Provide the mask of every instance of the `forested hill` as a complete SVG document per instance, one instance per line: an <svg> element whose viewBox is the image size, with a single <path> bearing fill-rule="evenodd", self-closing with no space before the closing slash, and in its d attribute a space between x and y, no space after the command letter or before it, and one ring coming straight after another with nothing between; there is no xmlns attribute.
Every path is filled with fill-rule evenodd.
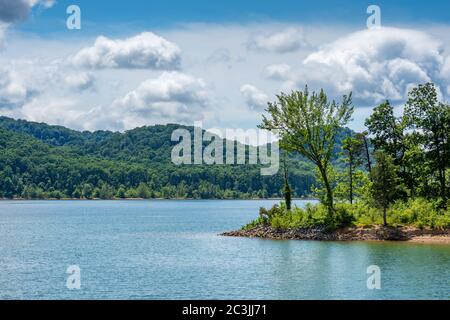
<svg viewBox="0 0 450 320"><path fill-rule="evenodd" d="M185 128L192 132L194 128L174 124L140 127L123 133L107 131L82 132L58 126L0 117L0 198L144 198L233 198L278 197L282 195L283 179L280 172L274 176L261 176L259 165L187 165L177 166L171 163L170 158L172 147L177 143L171 141L171 133L178 128ZM311 165L296 154L290 154L288 161L290 172L290 181L296 197L309 195L314 179L314 173ZM338 142L351 132L347 129L343 129Z"/></svg>

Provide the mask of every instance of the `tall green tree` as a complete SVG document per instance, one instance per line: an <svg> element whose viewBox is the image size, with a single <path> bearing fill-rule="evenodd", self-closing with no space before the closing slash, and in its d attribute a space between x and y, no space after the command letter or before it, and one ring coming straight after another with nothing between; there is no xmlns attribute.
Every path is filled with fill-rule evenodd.
<svg viewBox="0 0 450 320"><path fill-rule="evenodd" d="M357 138L361 140L363 142L365 157L366 163L366 167L369 175L372 169L372 166L370 154L368 138L367 136L368 134L365 130L364 132L356 134Z"/></svg>
<svg viewBox="0 0 450 320"><path fill-rule="evenodd" d="M396 117L394 114L394 107L387 101L374 108L374 110L370 117L366 119L365 124L369 131L371 138L370 139L375 151L383 151L393 159L395 165L399 167L399 175L403 183L411 190L415 189L414 177L406 165L404 159L408 146L406 131L406 123L404 117ZM405 198L408 196L403 187L402 191L397 194L398 197Z"/></svg>
<svg viewBox="0 0 450 320"><path fill-rule="evenodd" d="M350 136L345 138L342 142L342 152L344 156L345 162L348 168L348 199L351 204L353 203L354 194L353 185L354 175L356 168L362 164L364 152L364 143L360 136L356 136L354 137Z"/></svg>
<svg viewBox="0 0 450 320"><path fill-rule="evenodd" d="M398 185L397 167L395 165L392 157L383 151L376 151L375 156L376 164L373 169L371 174L372 178L371 194L376 206L382 209L383 215L383 224L387 226L387 210L389 206L395 199L395 194L397 193Z"/></svg>
<svg viewBox="0 0 450 320"><path fill-rule="evenodd" d="M329 168L331 164L331 158L337 135L339 129L347 124L351 118L353 111L351 95L344 95L341 103L336 103L334 100L330 101L323 90L318 93L312 92L311 94L306 86L304 91L294 91L289 94L282 93L276 97L278 101L268 103L268 117L263 115L262 123L259 127L275 133L280 137L280 147L288 151L296 151L308 159L317 167L326 190L325 204L328 209L328 218L334 219L334 207L333 192L331 182L329 178Z"/></svg>
<svg viewBox="0 0 450 320"><path fill-rule="evenodd" d="M440 196L445 207L448 198L448 189L446 179L446 170L450 165L450 152L449 148L450 132L450 105L439 101L435 85L431 83L427 83L411 89L405 109L405 114L409 127L415 130L419 134L423 136L424 149L433 166L433 168L437 173L437 178L439 182Z"/></svg>
<svg viewBox="0 0 450 320"><path fill-rule="evenodd" d="M405 151L404 136L405 125L402 118L397 118L394 114L394 109L388 100L374 108L373 113L366 119L365 124L368 129L371 136L371 141L375 150L382 150L393 158L397 166L400 165Z"/></svg>

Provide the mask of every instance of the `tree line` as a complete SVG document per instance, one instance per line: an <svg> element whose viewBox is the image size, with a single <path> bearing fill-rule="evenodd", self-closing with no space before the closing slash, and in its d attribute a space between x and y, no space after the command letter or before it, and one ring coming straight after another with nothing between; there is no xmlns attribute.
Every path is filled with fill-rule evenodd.
<svg viewBox="0 0 450 320"><path fill-rule="evenodd" d="M398 108L401 114L397 116L393 107L388 100L375 107L372 114L364 121L368 131L355 132L342 140L340 156L341 167L331 161L339 128L348 125L353 112L352 94L345 95L340 102L329 100L323 89L318 93L309 91L307 87L302 91L294 91L289 94L282 93L277 96L277 101L268 103L267 114L259 127L269 130L279 135L281 148L290 152L297 151L314 165L317 175L315 192L326 209L326 224L335 225L340 218L338 203L346 203L351 205L345 214L351 215L359 203L381 209L383 224L387 224L387 213L392 204L407 203L419 199L430 204L434 212L445 214L449 205L450 149L450 105L439 100L437 87L431 82L414 87L409 91L406 103ZM290 207L290 193L287 178L285 178L285 194L288 211Z"/></svg>
<svg viewBox="0 0 450 320"><path fill-rule="evenodd" d="M0 117L0 198L43 199L56 199L73 198L77 199L172 198L216 199L240 199L278 197L282 197L283 177L281 173L272 177L264 177L260 175L260 167L255 165L185 165L177 166L169 162L172 144L170 137L172 132L180 125L161 125L138 128L122 133L105 131L89 132L81 132L58 126ZM298 155L291 154L287 161L298 164L296 169L292 171L293 193L296 197L309 196L315 179L309 164Z"/></svg>

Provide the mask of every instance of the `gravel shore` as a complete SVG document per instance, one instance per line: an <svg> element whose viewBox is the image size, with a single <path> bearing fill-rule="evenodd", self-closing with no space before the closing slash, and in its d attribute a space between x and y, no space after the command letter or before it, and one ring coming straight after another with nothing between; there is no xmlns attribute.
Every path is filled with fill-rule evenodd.
<svg viewBox="0 0 450 320"><path fill-rule="evenodd" d="M221 234L222 236L243 237L272 239L285 240L307 240L330 241L407 241L427 243L443 243L450 244L450 229L446 230L439 230L421 229L409 227L386 227L382 226L362 227L352 227L344 228L333 231L328 231L323 228L318 227L284 230L276 229L270 226L260 226L247 230L241 230L226 232Z"/></svg>

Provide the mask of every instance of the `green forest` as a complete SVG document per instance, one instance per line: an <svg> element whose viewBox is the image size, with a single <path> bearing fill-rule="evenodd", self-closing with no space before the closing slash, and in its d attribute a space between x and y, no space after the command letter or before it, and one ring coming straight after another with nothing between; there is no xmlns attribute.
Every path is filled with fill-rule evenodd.
<svg viewBox="0 0 450 320"><path fill-rule="evenodd" d="M367 131L355 132L347 128L353 113L352 94L346 95L339 103L329 99L323 90L318 93L306 90L277 95L278 101L270 102L259 127L279 135L281 151L281 168L276 176L261 176L260 171L261 165L176 165L171 162L171 151L176 142L170 141L173 130L183 128L194 134L194 128L175 124L140 127L122 133L108 131L82 132L58 126L0 117L0 198L14 199L129 199L133 198L202 199L220 199L285 198L281 204L267 210L262 208L258 219L249 224L247 228L267 223L277 228L295 228L314 225L337 226L374 224L411 224L441 227L450 227L449 199L450 186L450 105L439 101L436 88L431 82L411 89L406 103L396 113L389 101L378 104L365 122ZM290 205L293 197L312 197L320 199L320 204L302 209ZM246 145L247 157L250 147Z"/></svg>
<svg viewBox="0 0 450 320"><path fill-rule="evenodd" d="M174 165L171 161L171 151L176 142L171 142L171 135L174 130L180 128L188 129L193 135L193 128L174 124L140 127L123 133L106 131L81 132L58 126L0 117L0 198L33 199L92 199L163 198L224 199L238 199L282 197L283 179L281 172L275 176L260 176L260 165ZM292 168L290 175L293 196L298 197L311 196L315 179L313 167L301 156L296 152L291 152L287 158ZM342 129L339 133L338 143L351 133L350 129ZM337 146L333 158L337 161L339 150Z"/></svg>
<svg viewBox="0 0 450 320"><path fill-rule="evenodd" d="M365 120L366 132L354 132L341 140L339 161L333 161L333 155L341 128L349 124L354 110L351 93L343 97L341 102L329 100L324 92L295 91L290 94L280 94L277 101L269 104L260 127L277 133L280 137L280 147L288 152L297 152L313 166L316 173L315 196L320 199L320 204L299 208L291 206L292 181L290 172L291 164L287 163L284 172L284 202L269 209L261 209L259 218L244 228L252 228L259 225L269 225L278 229L288 229L315 226L324 226L331 229L348 226L385 225L413 225L419 227L450 228L450 105L440 101L435 84L427 83L413 88L409 91L407 102L396 111L388 100L373 108L372 114Z"/></svg>

